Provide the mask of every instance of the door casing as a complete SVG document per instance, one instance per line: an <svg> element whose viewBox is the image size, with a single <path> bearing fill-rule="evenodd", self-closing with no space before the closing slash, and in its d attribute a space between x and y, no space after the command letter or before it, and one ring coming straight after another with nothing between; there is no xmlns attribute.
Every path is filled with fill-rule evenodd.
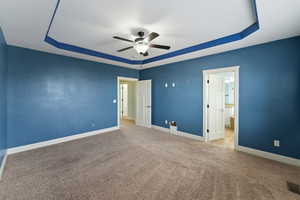
<svg viewBox="0 0 300 200"><path fill-rule="evenodd" d="M208 121L207 119L208 109L206 105L208 104L208 86L207 82L209 75L209 74L213 74L223 72L234 72L235 93L235 100L234 111L235 109L234 116L235 116L234 133L235 138L234 141L234 148L238 150L238 146L239 126L239 70L240 66L235 66L231 67L217 68L215 69L203 70L203 138L204 136L206 142L208 141L209 137L209 133L207 133Z"/></svg>
<svg viewBox="0 0 300 200"><path fill-rule="evenodd" d="M138 80L137 78L133 78L127 77L118 76L117 79L117 121L118 125L117 123L118 128L120 128L120 108L121 110L120 105L121 102L119 101L120 97L120 81L122 80L133 81L137 82Z"/></svg>

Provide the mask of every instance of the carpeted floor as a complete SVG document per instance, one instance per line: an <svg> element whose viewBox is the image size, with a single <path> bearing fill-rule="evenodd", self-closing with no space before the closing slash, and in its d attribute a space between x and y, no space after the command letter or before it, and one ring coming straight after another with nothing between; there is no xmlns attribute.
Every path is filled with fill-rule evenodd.
<svg viewBox="0 0 300 200"><path fill-rule="evenodd" d="M300 183L300 168L290 166L227 149L177 136L173 136L166 133L126 124L120 130L83 139L16 154L8 157L6 168L3 179L0 185L0 199L25 200L78 200L115 200L119 199L128 200L154 199L167 200L171 199L182 200L196 199L201 200L237 200L263 200L274 199L281 200L300 199L300 196L287 191L286 181Z"/></svg>

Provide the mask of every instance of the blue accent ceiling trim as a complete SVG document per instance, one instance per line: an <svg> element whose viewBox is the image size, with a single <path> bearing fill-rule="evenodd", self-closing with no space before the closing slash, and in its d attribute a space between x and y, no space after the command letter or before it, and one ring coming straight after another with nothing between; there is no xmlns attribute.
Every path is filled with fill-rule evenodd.
<svg viewBox="0 0 300 200"><path fill-rule="evenodd" d="M155 57L147 59L143 61L143 64L145 64L169 58L174 57L181 55L208 48L224 44L240 40L246 37L252 33L259 29L258 23L255 23L239 33L234 34L227 36L214 40L197 45L186 48L172 52Z"/></svg>
<svg viewBox="0 0 300 200"><path fill-rule="evenodd" d="M203 109L203 70L212 69L220 67L240 66L239 87L239 144L248 147L260 150L300 159L300 105L299 101L300 97L300 37L287 39L227 52L169 64L147 69L140 71L140 79L145 80L152 79L152 124L166 128L165 120L177 122L178 130L201 136L203 135L203 117L202 113ZM273 140L280 140L281 147L273 147ZM165 82L170 85L175 82L176 87L164 88Z"/></svg>
<svg viewBox="0 0 300 200"><path fill-rule="evenodd" d="M46 36L45 41L46 42L58 48L74 52L88 55L107 59L124 63L130 64L139 65L143 64L143 61L135 60L131 60L124 58L96 51L77 46L64 43L58 41L48 36Z"/></svg>
<svg viewBox="0 0 300 200"><path fill-rule="evenodd" d="M123 63L135 65L140 65L149 63L178 56L181 55L193 52L224 44L240 40L259 30L259 21L258 17L256 4L256 0L252 0L253 10L256 18L256 22L240 32L227 36L221 38L206 42L200 44L185 48L151 58L143 60L132 60L124 58L93 50L58 41L53 38L49 36L49 32L59 6L61 0L58 0L52 17L44 40L47 43L58 48L70 51L87 55L106 59Z"/></svg>

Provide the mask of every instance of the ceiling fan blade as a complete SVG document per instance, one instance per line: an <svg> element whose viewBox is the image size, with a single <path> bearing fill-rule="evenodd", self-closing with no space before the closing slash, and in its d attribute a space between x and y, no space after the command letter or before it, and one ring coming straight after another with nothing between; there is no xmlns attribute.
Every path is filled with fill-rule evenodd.
<svg viewBox="0 0 300 200"><path fill-rule="evenodd" d="M157 33L153 32L149 34L146 39L149 41L151 41L158 37L160 35Z"/></svg>
<svg viewBox="0 0 300 200"><path fill-rule="evenodd" d="M133 46L129 46L131 47L127 47L119 50L117 51L120 52L133 48Z"/></svg>
<svg viewBox="0 0 300 200"><path fill-rule="evenodd" d="M118 39L123 41L132 42L134 41L127 39L121 37L115 36L113 36L114 39Z"/></svg>
<svg viewBox="0 0 300 200"><path fill-rule="evenodd" d="M154 44L150 44L150 47L155 48L163 49L168 50L170 49L170 46L160 45Z"/></svg>

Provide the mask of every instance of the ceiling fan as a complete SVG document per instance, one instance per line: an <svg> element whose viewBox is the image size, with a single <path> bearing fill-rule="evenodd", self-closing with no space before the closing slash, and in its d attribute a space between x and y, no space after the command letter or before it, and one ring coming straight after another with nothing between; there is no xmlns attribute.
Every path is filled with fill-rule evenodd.
<svg viewBox="0 0 300 200"><path fill-rule="evenodd" d="M133 43L131 44L133 45L119 50L117 51L120 52L128 50L134 48L137 52L138 53L144 56L148 56L150 54L147 52L149 48L156 48L160 49L169 50L170 48L170 46L161 45L149 43L153 40L159 36L159 34L154 32L150 33L147 37L144 37L144 33L145 32L141 31L137 33L139 37L134 40L135 41L124 38L116 36L113 36L114 39L118 39L124 41Z"/></svg>

